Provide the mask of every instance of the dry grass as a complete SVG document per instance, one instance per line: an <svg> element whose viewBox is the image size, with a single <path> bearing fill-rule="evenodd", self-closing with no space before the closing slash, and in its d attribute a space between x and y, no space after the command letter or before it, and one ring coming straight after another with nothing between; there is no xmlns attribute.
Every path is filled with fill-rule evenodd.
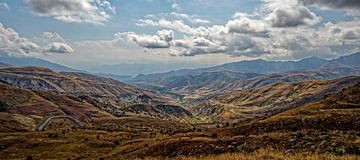
<svg viewBox="0 0 360 160"><path fill-rule="evenodd" d="M165 158L144 158L147 160L159 160L157 159L165 160L169 160L173 159L178 160L359 160L360 156L351 155L337 156L333 154L322 154L306 153L302 153L290 154L282 152L271 150L273 149L260 149L255 152L251 153L229 153L217 155L211 155L196 157L187 157Z"/></svg>

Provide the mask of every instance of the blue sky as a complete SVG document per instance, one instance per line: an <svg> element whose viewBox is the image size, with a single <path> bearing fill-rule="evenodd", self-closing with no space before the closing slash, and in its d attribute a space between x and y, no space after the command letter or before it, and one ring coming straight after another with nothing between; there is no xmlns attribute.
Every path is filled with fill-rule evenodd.
<svg viewBox="0 0 360 160"><path fill-rule="evenodd" d="M215 0L54 0L0 0L0 20L2 32L0 50L15 56L32 56L50 60L62 64L82 69L95 68L99 66L127 63L163 65L169 69L207 66L248 59L291 60L312 56L327 58L332 58L359 51L360 42L359 2L348 0L333 1L329 0L312 1L308 0L228 0L221 1ZM15 39L10 36L17 35Z"/></svg>

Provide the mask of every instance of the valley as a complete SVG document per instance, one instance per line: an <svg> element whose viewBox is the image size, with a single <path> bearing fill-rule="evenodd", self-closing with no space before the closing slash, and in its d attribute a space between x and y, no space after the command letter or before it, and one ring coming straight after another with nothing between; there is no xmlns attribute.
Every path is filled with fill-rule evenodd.
<svg viewBox="0 0 360 160"><path fill-rule="evenodd" d="M24 159L28 158L39 159L47 158L54 159L133 159L137 158L156 159L167 159L185 157L192 159L235 159L239 156L258 159L265 159L270 155L272 159L287 157L295 159L304 156L314 159L320 158L337 159L357 159L360 154L360 78L359 63L353 63L354 57L359 59L359 53L332 60L307 59L296 62L268 62L264 64L276 66L271 71L261 72L254 70L236 70L241 67L234 64L227 64L215 67L192 70L183 70L160 74L140 75L124 82L84 72L57 71L39 66L15 66L0 63L0 159ZM257 61L238 62L240 64L263 66ZM290 66L290 70L278 70L281 65Z"/></svg>

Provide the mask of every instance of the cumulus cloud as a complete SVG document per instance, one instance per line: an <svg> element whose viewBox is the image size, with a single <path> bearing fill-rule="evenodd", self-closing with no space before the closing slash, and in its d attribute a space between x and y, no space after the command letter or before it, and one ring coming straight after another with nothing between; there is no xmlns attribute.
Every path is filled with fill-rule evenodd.
<svg viewBox="0 0 360 160"><path fill-rule="evenodd" d="M140 35L133 32L117 33L115 35L116 39L124 40L128 42L131 42L140 46L148 49L163 48L168 48L170 47L170 43L173 39L174 35L172 30L161 30L156 33L156 35L146 35L144 34Z"/></svg>
<svg viewBox="0 0 360 160"><path fill-rule="evenodd" d="M297 0L264 0L265 5L271 12L266 18L265 20L269 22L273 27L295 27L303 25L312 25L317 23L320 21L320 17L316 16L316 14L311 11L299 1Z"/></svg>
<svg viewBox="0 0 360 160"><path fill-rule="evenodd" d="M270 22L272 26L277 27L294 27L302 25L310 25L318 23L320 20L316 15L307 8L303 6L300 6L295 9L280 9L280 8L275 10L268 16L266 20Z"/></svg>
<svg viewBox="0 0 360 160"><path fill-rule="evenodd" d="M237 12L234 17L236 19L231 20L226 24L226 28L228 28L228 32L233 33L264 33L267 31L266 26L266 25L263 21L259 20L250 19L249 17L250 16L244 13L238 12Z"/></svg>
<svg viewBox="0 0 360 160"><path fill-rule="evenodd" d="M97 24L102 24L110 19L111 15L115 13L115 9L109 1L105 0L25 0L26 3L30 5L35 13L41 16L45 16L52 17L59 20L66 22L86 23Z"/></svg>
<svg viewBox="0 0 360 160"><path fill-rule="evenodd" d="M8 28L4 27L0 22L0 50L1 50L10 55L19 56L32 56L39 55L45 53L68 53L73 52L73 50L65 41L61 36L56 33L45 32L43 36L50 39L42 40L41 40L47 43L52 41L54 41L46 46L38 45L41 44L34 41L39 41L40 43L40 40L30 40L30 39L20 36L16 31L11 28ZM55 42L55 41L59 41L60 42Z"/></svg>
<svg viewBox="0 0 360 160"><path fill-rule="evenodd" d="M28 39L20 36L16 31L11 28L5 28L0 22L0 49L4 51L13 55L29 55L34 54L40 51L41 50L39 46Z"/></svg>
<svg viewBox="0 0 360 160"><path fill-rule="evenodd" d="M68 45L64 43L58 42L53 42L49 44L45 50L45 52L56 53L70 53L75 51Z"/></svg>
<svg viewBox="0 0 360 160"><path fill-rule="evenodd" d="M153 35L130 32L116 34L121 39L136 44L147 49L158 48L174 56L193 56L205 54L211 54L222 53L234 56L241 56L274 59L288 59L301 58L316 55L324 57L332 57L347 53L360 51L360 21L356 19L347 22L327 23L323 25L314 25L319 23L321 18L310 9L308 4L301 0L262 0L263 4L261 9L254 13L248 13L238 12L228 21L222 25L211 25L207 24L196 26L188 18L195 18L189 15L175 12L170 13L175 19L160 16L151 15L145 17L137 21L136 25L143 27L154 27L164 29ZM181 36L174 38L173 32ZM155 18L163 17L159 19Z"/></svg>

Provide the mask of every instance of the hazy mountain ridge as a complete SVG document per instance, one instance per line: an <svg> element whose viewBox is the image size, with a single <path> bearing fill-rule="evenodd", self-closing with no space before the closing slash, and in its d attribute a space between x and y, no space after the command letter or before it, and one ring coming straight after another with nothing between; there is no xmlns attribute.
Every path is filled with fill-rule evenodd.
<svg viewBox="0 0 360 160"><path fill-rule="evenodd" d="M10 56L4 53L1 53L0 51L0 62L3 62L11 65L18 66L38 66L42 67L49 68L55 71L62 72L60 71L67 72L86 72L84 71L78 70L55 63L45 60L37 58L29 57L18 57Z"/></svg>
<svg viewBox="0 0 360 160"><path fill-rule="evenodd" d="M225 88L221 89L225 91L238 90L247 88L262 87L260 86L270 85L283 82L284 83L294 83L312 80L329 80L350 76L360 76L360 70L356 68L343 67L341 68L331 68L315 70L303 71L294 71L290 72L280 73L269 74L248 79L244 80L240 80L230 84Z"/></svg>
<svg viewBox="0 0 360 160"><path fill-rule="evenodd" d="M204 72L200 74L194 75L190 75L174 76L162 79L156 82L149 82L151 83L143 82L144 86L150 85L168 88L178 93L190 95L190 94L195 93L199 94L201 93L205 94L214 91L218 91L218 89L226 86L230 83L237 82L235 81L249 79L260 75L261 74L249 73L240 73L229 71L215 71L213 72ZM137 85L141 85L143 83L138 81Z"/></svg>
<svg viewBox="0 0 360 160"><path fill-rule="evenodd" d="M281 82L293 83L308 80L329 80L349 76L357 76L360 74L359 70L360 66L360 52L330 60L326 60L314 57L306 58L299 61L270 61L260 60L236 62L208 68L193 69L193 70L188 69L169 72L156 74L140 75L129 81L131 83L142 86L154 86L166 88L174 92L188 95L192 93L199 94L211 94L214 92L224 92L246 88L256 87L273 84Z"/></svg>
<svg viewBox="0 0 360 160"><path fill-rule="evenodd" d="M203 72L222 71L226 70L229 71L247 73L256 73L260 74L280 72L296 71L307 70L311 70L324 68L337 67L360 67L360 51L346 56L342 56L331 60L327 60L315 57L311 57L307 58L297 61L268 61L259 59L259 60L246 61L234 62L212 67L195 69L185 69L174 71L156 74L140 75L135 78L135 80L147 80L158 79L159 77L164 78L175 76L186 75L195 75L200 74Z"/></svg>
<svg viewBox="0 0 360 160"><path fill-rule="evenodd" d="M13 66L5 63L4 63L0 62L0 68L9 67Z"/></svg>

